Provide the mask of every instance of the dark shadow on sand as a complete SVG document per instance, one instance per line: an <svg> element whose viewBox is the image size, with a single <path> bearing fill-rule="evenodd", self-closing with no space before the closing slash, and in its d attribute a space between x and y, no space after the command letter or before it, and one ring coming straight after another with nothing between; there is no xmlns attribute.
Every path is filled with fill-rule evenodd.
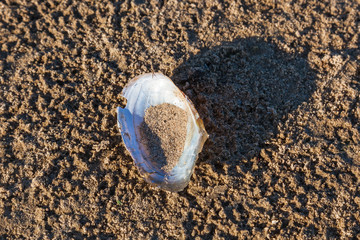
<svg viewBox="0 0 360 240"><path fill-rule="evenodd" d="M315 89L315 71L311 69L306 60L300 57L290 55L282 51L275 45L256 38L248 38L226 43L211 49L206 49L191 58L175 70L172 79L191 98L204 121L205 126L210 136L204 148L200 161L207 161L215 165L221 165L225 163L233 165L242 165L239 160L245 158L249 159L258 156L259 152L269 138L276 135L277 126L286 120L286 116L308 99Z"/></svg>
<svg viewBox="0 0 360 240"><path fill-rule="evenodd" d="M197 167L203 162L210 164L216 172L242 178L248 172L254 176L263 173L251 170L254 163L251 159L258 159L261 149L267 147L267 141L276 136L278 126L285 123L289 115L301 104L307 101L315 89L316 72L309 65L303 57L290 55L280 50L276 45L257 38L248 38L246 39L239 39L233 42L226 42L219 46L209 49L205 49L189 59L175 70L172 79L189 97L194 103L210 136L199 157ZM189 215L187 220L184 224L184 229L189 229L186 235L191 236L192 215ZM246 218L237 223L241 226L248 226ZM188 198L192 197L185 191L180 193ZM266 170L267 166L262 166L262 171ZM226 216L231 218L231 213ZM225 165L227 170L223 170ZM240 167L241 171L236 170ZM241 186L232 186L236 188Z"/></svg>

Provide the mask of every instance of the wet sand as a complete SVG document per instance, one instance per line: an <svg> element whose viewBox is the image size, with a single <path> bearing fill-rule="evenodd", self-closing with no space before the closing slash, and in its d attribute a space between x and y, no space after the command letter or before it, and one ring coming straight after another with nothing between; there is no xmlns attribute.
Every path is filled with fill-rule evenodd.
<svg viewBox="0 0 360 240"><path fill-rule="evenodd" d="M255 2L245 1L141 1L11 1L0 2L0 239L267 239L360 239L360 52L359 48L360 8L358 1ZM132 77L153 70L167 74L193 101L210 136L199 156L189 187L179 193L170 193L151 187L140 176L123 143L116 124L116 107L122 104L121 90Z"/></svg>

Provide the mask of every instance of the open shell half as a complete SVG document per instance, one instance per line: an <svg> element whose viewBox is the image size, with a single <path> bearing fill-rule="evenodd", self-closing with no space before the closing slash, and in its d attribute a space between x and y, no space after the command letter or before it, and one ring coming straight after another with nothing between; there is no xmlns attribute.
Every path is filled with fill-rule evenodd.
<svg viewBox="0 0 360 240"><path fill-rule="evenodd" d="M118 107L117 112L118 124L125 146L130 153L138 169L147 182L166 190L175 192L182 191L189 183L198 155L201 151L204 143L208 137L202 121L194 106L184 93L178 89L171 79L160 73L148 73L136 77L129 82L122 91L122 96L128 100L125 108ZM180 157L175 166L170 169L165 170L158 167L153 161L149 161L149 154L143 141L140 127L144 120L146 110L150 107L156 106L165 103L177 106L187 112L186 138L183 150Z"/></svg>

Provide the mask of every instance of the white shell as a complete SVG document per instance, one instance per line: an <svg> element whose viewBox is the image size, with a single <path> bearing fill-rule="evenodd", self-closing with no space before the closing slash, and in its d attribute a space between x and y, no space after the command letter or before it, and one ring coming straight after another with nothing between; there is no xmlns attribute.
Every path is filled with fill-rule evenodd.
<svg viewBox="0 0 360 240"><path fill-rule="evenodd" d="M199 116L192 103L183 92L176 87L172 80L160 73L148 73L136 77L129 82L123 90L122 94L127 100L127 104L125 108L117 108L118 125L124 142L142 176L144 177L146 181L165 190L177 192L182 190L187 186L193 171L196 160L198 155L201 151L204 143L208 137L202 121ZM176 166L169 172L162 171L154 167L150 162L146 160L144 148L140 140L139 128L143 120L147 108L164 103L169 103L177 106L188 112L187 135L184 150Z"/></svg>

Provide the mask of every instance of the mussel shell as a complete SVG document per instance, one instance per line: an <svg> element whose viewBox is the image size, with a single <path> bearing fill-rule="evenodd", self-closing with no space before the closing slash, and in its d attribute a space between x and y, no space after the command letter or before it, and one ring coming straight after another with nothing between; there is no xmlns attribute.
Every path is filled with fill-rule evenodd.
<svg viewBox="0 0 360 240"><path fill-rule="evenodd" d="M148 73L136 77L130 81L122 91L122 96L127 99L127 104L125 108L117 107L118 125L126 148L130 153L140 173L148 183L166 190L175 192L182 191L189 183L198 155L201 151L204 143L208 137L202 121L193 104L182 91L178 89L171 79L160 73ZM166 172L154 166L151 162L147 161L147 154L140 138L139 130L147 108L165 103L172 104L186 111L188 115L187 132L186 140L183 152L176 166L171 171Z"/></svg>

